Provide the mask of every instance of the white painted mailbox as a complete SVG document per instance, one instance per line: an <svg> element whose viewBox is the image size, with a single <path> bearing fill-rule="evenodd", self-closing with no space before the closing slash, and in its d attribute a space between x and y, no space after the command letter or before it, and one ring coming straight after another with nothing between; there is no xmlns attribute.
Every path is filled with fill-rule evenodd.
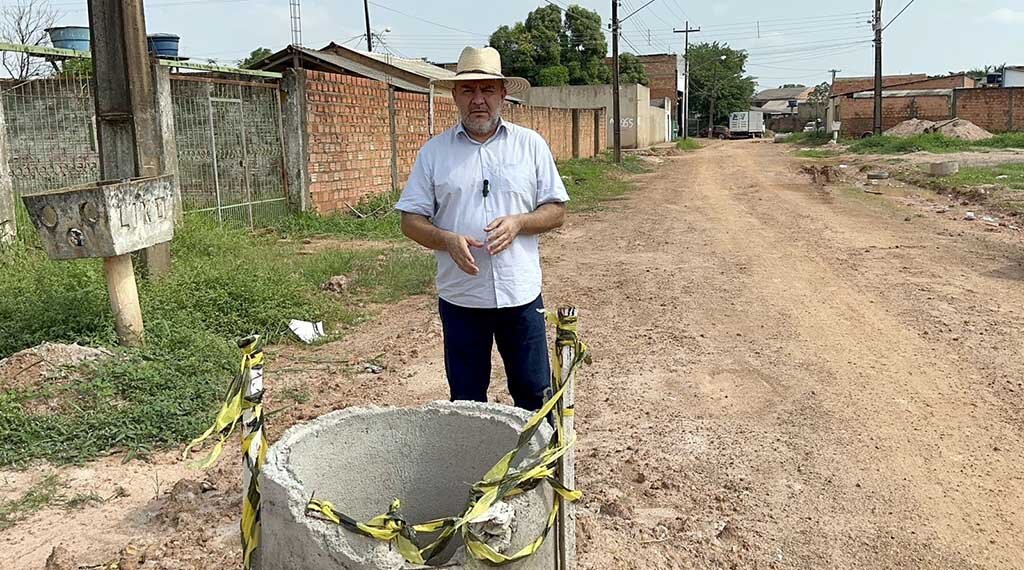
<svg viewBox="0 0 1024 570"><path fill-rule="evenodd" d="M121 344L136 345L143 343L144 329L132 261L130 253L173 239L174 223L173 174L102 182L21 196L50 258L57 260L88 258L104 258L104 270L118 337Z"/></svg>
<svg viewBox="0 0 1024 570"><path fill-rule="evenodd" d="M169 241L173 238L174 224L172 175L102 182L33 194L26 194L22 198L50 258L57 260L85 258L109 258L141 250L156 244Z"/></svg>

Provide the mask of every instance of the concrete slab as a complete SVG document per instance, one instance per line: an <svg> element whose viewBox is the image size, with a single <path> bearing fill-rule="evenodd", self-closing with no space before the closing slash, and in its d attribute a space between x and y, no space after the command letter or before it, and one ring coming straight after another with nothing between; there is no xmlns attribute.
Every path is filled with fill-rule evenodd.
<svg viewBox="0 0 1024 570"><path fill-rule="evenodd" d="M365 570L411 568L389 544L358 535L333 524L310 517L303 511L312 494L334 503L338 511L362 521L384 512L395 497L403 501L403 513L412 523L461 514L465 509L470 487L516 442L520 430L530 416L529 412L506 406L468 402L436 402L420 408L351 408L334 412L288 430L270 450L261 478L262 500L262 522L261 569L266 570ZM505 553L513 553L536 538L543 531L552 502L551 490L545 485L507 502L515 509L511 544ZM551 536L537 554L505 568L516 570L552 570L555 564L554 541ZM447 560L454 568L479 569L490 567L465 555L461 541L455 541L435 563ZM530 454L545 447L552 429L545 423L531 442Z"/></svg>

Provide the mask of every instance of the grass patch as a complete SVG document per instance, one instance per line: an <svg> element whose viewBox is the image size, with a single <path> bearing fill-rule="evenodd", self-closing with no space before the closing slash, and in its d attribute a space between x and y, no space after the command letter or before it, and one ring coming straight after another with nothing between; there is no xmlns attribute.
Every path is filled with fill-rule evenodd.
<svg viewBox="0 0 1024 570"><path fill-rule="evenodd" d="M703 148L701 144L696 140L692 138L686 138L677 140L675 145L678 150L687 151L694 151Z"/></svg>
<svg viewBox="0 0 1024 570"><path fill-rule="evenodd" d="M19 465L38 458L60 463L80 462L118 448L140 453L185 442L207 428L225 385L237 368L238 351L233 340L257 332L272 342L286 334L288 319L324 320L330 325L357 322L363 316L352 308L362 302L387 302L430 290L434 272L433 257L413 248L383 246L379 249L329 250L310 255L298 255L299 243L280 241L276 235L254 236L247 232L193 220L178 233L172 243L174 269L170 275L157 281L140 280L140 297L147 328L147 344L143 348L118 351L117 357L87 366L84 381L37 389L0 390L0 465ZM0 358L46 340L112 347L116 341L100 260L51 262L40 249L23 242L0 253ZM340 298L319 291L319 285L331 275L349 275L349 288ZM60 402L58 412L38 411L39 400Z"/></svg>
<svg viewBox="0 0 1024 570"><path fill-rule="evenodd" d="M826 144L831 141L832 135L822 132L795 132L787 135L784 142L804 146L820 146Z"/></svg>
<svg viewBox="0 0 1024 570"><path fill-rule="evenodd" d="M936 183L946 188L957 188L995 184L1004 186L1010 189L1024 191L1024 164L1008 164L989 167L967 167L960 170L957 174L935 179Z"/></svg>
<svg viewBox="0 0 1024 570"><path fill-rule="evenodd" d="M850 151L861 154L902 154L923 151L937 154L970 151L980 151L991 149L1024 148L1024 133L1004 133L982 141L967 141L950 137L937 133L929 133L907 137L874 136L861 139L850 145Z"/></svg>
<svg viewBox="0 0 1024 570"><path fill-rule="evenodd" d="M343 238L371 240L394 241L404 239L400 227L400 215L393 207L398 197L389 193L365 200L349 212L338 212L323 216L311 213L303 213L282 218L269 227L276 233L284 236L297 238L317 236L329 236Z"/></svg>
<svg viewBox="0 0 1024 570"><path fill-rule="evenodd" d="M55 474L50 474L32 487L20 498L0 503L0 531L11 527L31 514L43 508L56 502L60 499L60 488L61 482Z"/></svg>
<svg viewBox="0 0 1024 570"><path fill-rule="evenodd" d="M802 158L819 159L823 159L830 158L836 155L836 153L828 150L818 149L801 149L796 152L795 155Z"/></svg>
<svg viewBox="0 0 1024 570"><path fill-rule="evenodd" d="M625 179L626 175L647 172L646 168L639 159L633 156L624 156L621 165L615 165L608 154L594 159L574 159L561 162L558 167L571 200L568 205L569 211L592 211L600 209L603 202L616 199L632 189L633 185Z"/></svg>

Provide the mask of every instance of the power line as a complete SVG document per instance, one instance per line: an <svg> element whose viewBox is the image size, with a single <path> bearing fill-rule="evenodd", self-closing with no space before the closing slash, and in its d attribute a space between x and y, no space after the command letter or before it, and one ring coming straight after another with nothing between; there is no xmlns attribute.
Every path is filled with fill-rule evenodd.
<svg viewBox="0 0 1024 570"><path fill-rule="evenodd" d="M910 0L904 8L882 28L883 32L905 12L916 0Z"/></svg>
<svg viewBox="0 0 1024 570"><path fill-rule="evenodd" d="M370 1L369 4L382 9L416 20L436 26L445 29L475 36L485 36L485 34L480 34L456 28L403 12L387 6L382 5L378 3Z"/></svg>

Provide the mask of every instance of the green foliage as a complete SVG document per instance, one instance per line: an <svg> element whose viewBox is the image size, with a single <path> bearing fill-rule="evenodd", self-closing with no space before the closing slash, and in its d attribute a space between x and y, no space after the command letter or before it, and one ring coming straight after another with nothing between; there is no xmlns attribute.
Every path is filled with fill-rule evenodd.
<svg viewBox="0 0 1024 570"><path fill-rule="evenodd" d="M818 146L826 144L832 139L832 135L822 132L813 132L809 133L803 132L797 132L786 135L785 142L805 146Z"/></svg>
<svg viewBox="0 0 1024 570"><path fill-rule="evenodd" d="M822 109L828 104L831 87L828 82L822 82L821 84L817 85L808 97L808 102L814 107L816 116L820 118Z"/></svg>
<svg viewBox="0 0 1024 570"><path fill-rule="evenodd" d="M1015 163L986 167L967 167L960 170L957 174L939 179L943 186L955 188L996 184L1015 190L1024 191L1024 164Z"/></svg>
<svg viewBox="0 0 1024 570"><path fill-rule="evenodd" d="M638 58L633 53L620 53L619 63L620 83L625 84L641 84L645 86L649 85L649 79L645 68Z"/></svg>
<svg viewBox="0 0 1024 570"><path fill-rule="evenodd" d="M60 71L57 75L61 77L91 77L93 73L93 69L92 60L87 58L65 59L60 65Z"/></svg>
<svg viewBox="0 0 1024 570"><path fill-rule="evenodd" d="M966 141L949 137L936 133L929 133L905 137L897 137L884 135L867 137L856 141L850 147L850 151L861 154L901 154L922 151L937 153L959 152L969 149L971 145Z"/></svg>
<svg viewBox="0 0 1024 570"><path fill-rule="evenodd" d="M687 138L683 139L676 140L676 148L683 151L694 151L703 148L701 144L695 139L691 138Z"/></svg>
<svg viewBox="0 0 1024 570"><path fill-rule="evenodd" d="M557 86L569 84L570 76L569 70L565 66L555 65L540 70L537 81L537 86Z"/></svg>
<svg viewBox="0 0 1024 570"><path fill-rule="evenodd" d="M259 47L249 53L251 54L247 57L238 61L238 67L243 68L248 68L263 59L273 54L274 52L267 48L263 47Z"/></svg>
<svg viewBox="0 0 1024 570"><path fill-rule="evenodd" d="M607 51L607 43L604 38L599 14L576 5L571 6L564 14L557 5L548 4L530 12L525 21L511 26L503 25L492 33L489 44L501 53L504 74L524 77L534 85L597 84L607 83L611 73L603 61Z"/></svg>
<svg viewBox="0 0 1024 570"><path fill-rule="evenodd" d="M117 357L85 366L82 381L33 389L0 390L0 465L20 464L39 457L57 462L79 462L116 448L140 452L179 444L205 430L225 386L237 368L238 351L233 340L257 332L273 343L284 336L289 319L324 320L329 327L358 322L363 316L349 308L360 302L386 302L429 291L434 273L433 257L415 248L397 246L345 248L343 244L298 255L302 243L272 235L254 236L245 231L219 227L196 218L183 227L172 242L174 270L161 280L140 280L140 296L146 328L146 347L117 351ZM113 346L115 337L99 260L51 262L38 248L22 242L0 253L0 357L47 340ZM321 225L308 219L297 223L298 228L347 237L365 229L357 223L326 222ZM339 298L320 291L318 286L333 274L349 276L349 290ZM39 411L38 401L52 402L57 411Z"/></svg>
<svg viewBox="0 0 1024 570"><path fill-rule="evenodd" d="M646 170L642 163L636 157L624 155L622 165L616 165L607 154L595 159L571 159L559 163L558 168L571 199L568 205L569 211L592 211L601 209L603 202L617 199L633 188L633 184L624 178L629 174L641 173Z"/></svg>
<svg viewBox="0 0 1024 570"><path fill-rule="evenodd" d="M972 143L975 146L984 148L1003 149L1011 148L1016 149L1024 149L1024 132L1011 132L996 135L992 138Z"/></svg>
<svg viewBox="0 0 1024 570"><path fill-rule="evenodd" d="M715 42L697 44L690 47L690 66L692 95L690 101L691 112L701 117L698 122L701 127L708 125L709 116L713 118L715 124L727 124L728 113L748 110L755 87L755 79L745 74L745 67L748 56L747 51L731 49L725 44Z"/></svg>
<svg viewBox="0 0 1024 570"><path fill-rule="evenodd" d="M60 481L56 475L50 474L45 477L38 483L33 486L20 498L0 502L0 531L10 528L29 515L45 507L57 503L60 497Z"/></svg>
<svg viewBox="0 0 1024 570"><path fill-rule="evenodd" d="M963 72L955 72L951 71L946 75L954 75L958 73L964 73L975 80L982 81L986 79L989 73L1002 73L1006 66L1006 62L1002 64L992 65L986 65L981 68L976 68Z"/></svg>
<svg viewBox="0 0 1024 570"><path fill-rule="evenodd" d="M802 149L796 152L795 155L802 158L819 159L831 158L837 154L832 151L821 149Z"/></svg>

